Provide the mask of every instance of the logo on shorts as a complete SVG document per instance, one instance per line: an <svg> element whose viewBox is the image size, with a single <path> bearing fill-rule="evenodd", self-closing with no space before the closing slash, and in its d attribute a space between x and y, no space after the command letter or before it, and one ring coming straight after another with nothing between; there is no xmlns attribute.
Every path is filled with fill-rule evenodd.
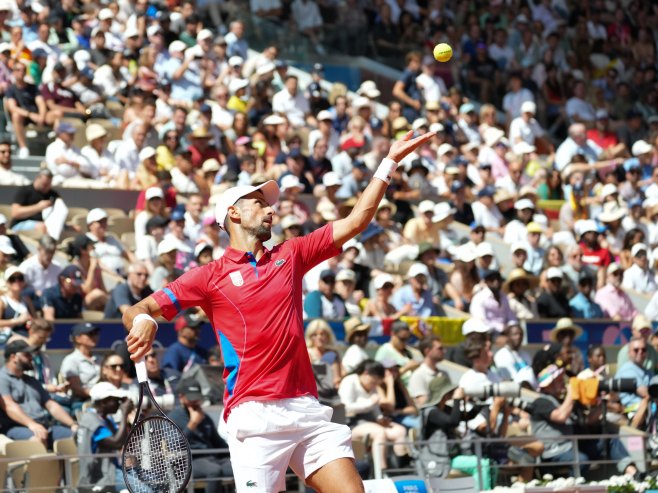
<svg viewBox="0 0 658 493"><path fill-rule="evenodd" d="M234 286L238 287L243 285L244 281L240 271L236 271L229 273L229 275Z"/></svg>
<svg viewBox="0 0 658 493"><path fill-rule="evenodd" d="M275 261L275 266L279 267L285 263L287 261L284 259L279 259Z"/></svg>
<svg viewBox="0 0 658 493"><path fill-rule="evenodd" d="M251 480L250 480L246 482L246 487L257 487L257 483L255 481Z"/></svg>

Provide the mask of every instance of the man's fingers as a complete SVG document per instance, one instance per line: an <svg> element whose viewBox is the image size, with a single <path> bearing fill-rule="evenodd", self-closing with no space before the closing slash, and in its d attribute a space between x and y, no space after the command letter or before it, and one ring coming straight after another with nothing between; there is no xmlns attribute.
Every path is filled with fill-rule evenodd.
<svg viewBox="0 0 658 493"><path fill-rule="evenodd" d="M409 130L411 131L408 131L403 140L405 141L409 141L413 135L414 134L414 130Z"/></svg>

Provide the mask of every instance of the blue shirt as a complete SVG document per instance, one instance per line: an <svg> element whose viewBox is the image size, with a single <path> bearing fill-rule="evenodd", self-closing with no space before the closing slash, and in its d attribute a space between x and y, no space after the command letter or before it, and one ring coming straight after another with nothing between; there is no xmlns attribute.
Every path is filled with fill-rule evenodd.
<svg viewBox="0 0 658 493"><path fill-rule="evenodd" d="M600 306L582 293L577 293L569 302L573 318L585 318L589 319L594 318L604 318L602 310Z"/></svg>
<svg viewBox="0 0 658 493"><path fill-rule="evenodd" d="M178 68L183 64L182 60L175 58L170 58L163 66L163 70L166 78L171 82L171 99L178 101L193 101L201 97L203 93L200 74L196 72L189 67L179 79L173 81L173 75Z"/></svg>
<svg viewBox="0 0 658 493"><path fill-rule="evenodd" d="M185 346L179 342L174 342L166 351L163 357L162 364L162 368L170 368L182 372L189 369L194 364L206 364L208 360L208 353L203 347L199 346L192 348Z"/></svg>
<svg viewBox="0 0 658 493"><path fill-rule="evenodd" d="M635 364L634 362L628 361L621 366L615 375L615 379L624 378L629 378L635 380L637 387L648 387L653 374L654 373ZM625 408L637 404L641 401L641 397L634 393L620 393L620 399Z"/></svg>
<svg viewBox="0 0 658 493"><path fill-rule="evenodd" d="M408 303L410 303L414 312L408 315L423 317L436 316L437 314L436 309L432 301L432 296L429 290L424 290L419 300L417 299L410 285L404 285L395 293L391 299L391 304L398 310Z"/></svg>

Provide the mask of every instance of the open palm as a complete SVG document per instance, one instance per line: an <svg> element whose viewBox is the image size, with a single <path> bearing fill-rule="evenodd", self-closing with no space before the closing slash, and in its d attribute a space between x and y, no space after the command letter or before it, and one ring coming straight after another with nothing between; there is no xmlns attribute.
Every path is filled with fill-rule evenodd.
<svg viewBox="0 0 658 493"><path fill-rule="evenodd" d="M435 132L428 132L420 136L412 139L413 133L413 130L407 133L403 139L395 141L390 148L387 157L398 163L413 151L427 142L435 135Z"/></svg>

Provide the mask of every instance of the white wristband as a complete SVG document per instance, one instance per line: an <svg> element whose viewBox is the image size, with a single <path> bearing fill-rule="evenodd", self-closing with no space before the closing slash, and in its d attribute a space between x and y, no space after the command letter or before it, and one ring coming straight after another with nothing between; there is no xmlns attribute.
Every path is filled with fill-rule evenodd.
<svg viewBox="0 0 658 493"><path fill-rule="evenodd" d="M155 326L156 330L158 329L158 325L155 319L149 315L144 313L139 313L141 314L136 315L133 320L133 326L138 322L142 320L148 320L152 322Z"/></svg>
<svg viewBox="0 0 658 493"><path fill-rule="evenodd" d="M389 158L384 158L373 175L376 178L378 178L388 184L390 184L392 177L393 172L397 169L398 163Z"/></svg>

